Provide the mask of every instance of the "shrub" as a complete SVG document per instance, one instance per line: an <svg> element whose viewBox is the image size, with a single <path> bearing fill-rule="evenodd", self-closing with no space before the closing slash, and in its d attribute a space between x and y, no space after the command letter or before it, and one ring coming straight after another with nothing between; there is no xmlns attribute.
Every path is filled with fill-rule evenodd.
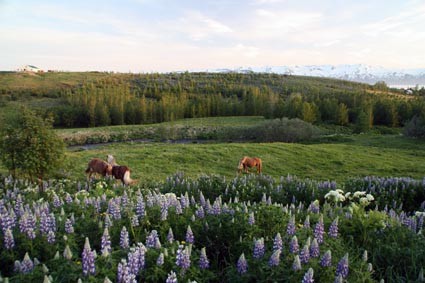
<svg viewBox="0 0 425 283"><path fill-rule="evenodd" d="M415 115L407 124L406 124L403 130L403 134L407 136L412 137L425 138L425 118L420 116Z"/></svg>

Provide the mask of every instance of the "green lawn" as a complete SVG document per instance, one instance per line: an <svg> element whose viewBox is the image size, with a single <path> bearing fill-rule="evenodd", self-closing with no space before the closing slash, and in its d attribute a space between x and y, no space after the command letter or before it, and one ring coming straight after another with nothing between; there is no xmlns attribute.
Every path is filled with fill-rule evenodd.
<svg viewBox="0 0 425 283"><path fill-rule="evenodd" d="M262 158L264 173L276 178L288 174L320 180L334 180L341 181L353 177L370 175L383 176L398 176L420 178L425 177L425 142L414 140L392 135L360 135L350 137L346 141L338 143L303 144L275 143L221 143L199 144L129 143L113 144L82 151L69 151L68 155L71 176L78 178L84 178L84 172L87 162L94 157L105 158L106 154L113 154L116 158L118 163L129 166L132 170L132 176L141 181L162 180L166 177L178 171L182 171L188 176L196 177L201 174L218 174L230 177L236 176L236 167L239 159L245 155L258 156Z"/></svg>

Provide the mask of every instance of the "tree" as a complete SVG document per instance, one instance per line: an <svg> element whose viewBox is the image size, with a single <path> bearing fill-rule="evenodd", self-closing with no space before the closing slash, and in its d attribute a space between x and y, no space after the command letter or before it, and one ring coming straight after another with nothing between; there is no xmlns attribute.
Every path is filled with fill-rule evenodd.
<svg viewBox="0 0 425 283"><path fill-rule="evenodd" d="M314 123L316 120L316 115L314 107L309 103L307 102L303 102L302 107L302 120L303 120L310 123Z"/></svg>
<svg viewBox="0 0 425 283"><path fill-rule="evenodd" d="M356 123L355 125L354 132L357 133L367 132L370 128L370 120L369 116L365 111L361 110L357 117Z"/></svg>
<svg viewBox="0 0 425 283"><path fill-rule="evenodd" d="M59 167L64 156L64 143L56 134L52 129L52 119L42 119L29 109L23 108L19 115L11 118L6 122L1 130L0 143L0 154L1 160L6 167L16 176L16 169L27 175L31 181L38 179L41 188L42 180L50 173Z"/></svg>
<svg viewBox="0 0 425 283"><path fill-rule="evenodd" d="M338 107L337 112L336 118L337 120L337 124L343 126L347 125L349 120L348 112L348 108L347 107L344 103L340 103Z"/></svg>

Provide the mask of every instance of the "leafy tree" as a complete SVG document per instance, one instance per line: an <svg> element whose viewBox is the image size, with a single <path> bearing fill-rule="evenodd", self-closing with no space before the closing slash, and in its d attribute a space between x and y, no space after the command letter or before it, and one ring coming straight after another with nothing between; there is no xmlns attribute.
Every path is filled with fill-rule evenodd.
<svg viewBox="0 0 425 283"><path fill-rule="evenodd" d="M18 169L25 174L33 181L37 178L40 185L47 174L51 173L59 167L64 156L64 143L55 133L52 129L52 119L43 119L30 110L22 107L22 110L18 116L10 118L4 125L1 130L0 143L0 157L5 166L15 175Z"/></svg>
<svg viewBox="0 0 425 283"><path fill-rule="evenodd" d="M312 123L314 123L316 120L316 115L314 107L310 103L306 102L303 102L302 107L302 119L307 122Z"/></svg>
<svg viewBox="0 0 425 283"><path fill-rule="evenodd" d="M367 132L370 128L370 118L368 114L365 111L361 110L357 117L354 132L357 133Z"/></svg>
<svg viewBox="0 0 425 283"><path fill-rule="evenodd" d="M343 103L340 103L337 110L337 116L336 114L337 120L337 124L343 126L348 124L349 118L348 114L348 110L347 106Z"/></svg>

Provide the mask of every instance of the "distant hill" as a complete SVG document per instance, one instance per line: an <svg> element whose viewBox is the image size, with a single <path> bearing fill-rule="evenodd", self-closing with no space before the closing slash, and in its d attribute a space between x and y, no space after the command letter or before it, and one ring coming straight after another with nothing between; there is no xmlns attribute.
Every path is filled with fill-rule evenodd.
<svg viewBox="0 0 425 283"><path fill-rule="evenodd" d="M242 67L234 69L223 69L207 70L211 72L227 72L248 73L252 72L257 73L271 73L291 75L336 78L346 80L373 84L379 81L385 81L387 85L425 85L425 68L411 69L391 69L360 64L355 64L353 65L313 65L291 66L277 66L255 67Z"/></svg>

